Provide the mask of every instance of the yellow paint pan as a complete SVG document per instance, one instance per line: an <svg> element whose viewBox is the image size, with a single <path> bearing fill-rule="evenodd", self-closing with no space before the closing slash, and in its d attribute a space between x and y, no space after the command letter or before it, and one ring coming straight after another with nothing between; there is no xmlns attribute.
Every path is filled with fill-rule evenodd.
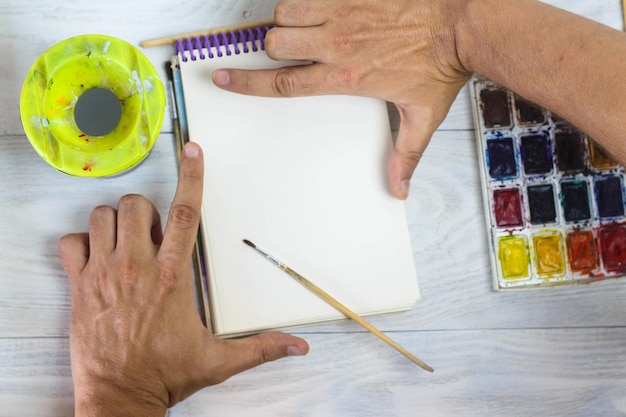
<svg viewBox="0 0 626 417"><path fill-rule="evenodd" d="M51 47L35 62L27 75L22 88L20 107L22 125L29 140L35 150L45 161L62 172L77 176L100 177L118 174L136 165L148 155L158 137L164 116L165 94L163 85L153 65L137 48L122 40L104 35L85 35L67 39Z"/></svg>

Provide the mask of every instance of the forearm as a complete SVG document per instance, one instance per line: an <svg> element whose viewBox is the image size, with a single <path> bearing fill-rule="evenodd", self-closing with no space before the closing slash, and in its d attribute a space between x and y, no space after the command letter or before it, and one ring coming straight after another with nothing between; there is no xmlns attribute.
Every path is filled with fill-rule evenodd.
<svg viewBox="0 0 626 417"><path fill-rule="evenodd" d="M551 110L572 123L597 141L622 162L626 162L626 131L623 126L626 119L626 35L620 32L567 12L533 0L461 0L457 3L459 12L455 33L459 57L466 69L480 74L534 102Z"/></svg>

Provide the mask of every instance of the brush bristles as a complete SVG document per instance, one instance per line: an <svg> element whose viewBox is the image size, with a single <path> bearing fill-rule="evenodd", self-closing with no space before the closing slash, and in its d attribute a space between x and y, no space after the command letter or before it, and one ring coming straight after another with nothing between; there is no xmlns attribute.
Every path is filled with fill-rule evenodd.
<svg viewBox="0 0 626 417"><path fill-rule="evenodd" d="M254 249L256 249L256 245L254 244L250 241L246 239L244 239L243 242L247 245L253 248Z"/></svg>

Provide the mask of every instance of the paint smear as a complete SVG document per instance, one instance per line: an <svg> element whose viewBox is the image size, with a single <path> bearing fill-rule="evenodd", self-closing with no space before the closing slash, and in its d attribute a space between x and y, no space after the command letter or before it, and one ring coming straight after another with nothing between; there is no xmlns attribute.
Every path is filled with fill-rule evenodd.
<svg viewBox="0 0 626 417"><path fill-rule="evenodd" d="M534 258L536 265L537 274L544 277L561 276L565 274L565 262L562 241L560 233L556 232L550 232L533 235Z"/></svg>
<svg viewBox="0 0 626 417"><path fill-rule="evenodd" d="M527 191L530 214L530 218L531 224L537 225L540 224L553 223L556 221L557 217L553 185L551 184L542 184L538 185L532 185L527 187Z"/></svg>
<svg viewBox="0 0 626 417"><path fill-rule="evenodd" d="M592 231L590 230L583 231L579 230L575 230L567 234L566 241L570 268L573 272L581 274L588 275L598 268L598 255L596 242Z"/></svg>
<svg viewBox="0 0 626 417"><path fill-rule="evenodd" d="M518 227L523 225L521 194L519 188L507 189L495 190L493 194L494 206L494 211L497 227Z"/></svg>
<svg viewBox="0 0 626 417"><path fill-rule="evenodd" d="M588 220L591 218L587 185L586 181L576 180L571 181L561 181L561 201L563 208L565 220L569 222Z"/></svg>
<svg viewBox="0 0 626 417"><path fill-rule="evenodd" d="M499 179L517 176L517 166L515 158L515 154L513 140L512 138L505 138L503 139L492 139L487 141L487 150L490 176L495 179Z"/></svg>
<svg viewBox="0 0 626 417"><path fill-rule="evenodd" d="M571 173L582 172L585 168L585 150L583 138L579 132L571 132L564 131L555 133L555 140L557 163L558 169L564 172Z"/></svg>
<svg viewBox="0 0 626 417"><path fill-rule="evenodd" d="M601 218L610 218L624 215L623 188L621 178L617 176L611 176L599 179L595 181L596 200L598 209L598 213Z"/></svg>
<svg viewBox="0 0 626 417"><path fill-rule="evenodd" d="M612 158L593 140L589 140L589 152L590 162L593 167L597 169L603 170L615 168L617 166L617 162Z"/></svg>
<svg viewBox="0 0 626 417"><path fill-rule="evenodd" d="M529 277L529 259L526 241L525 237L520 235L504 236L500 238L498 244L498 251L501 269L503 278L508 279L517 279Z"/></svg>
<svg viewBox="0 0 626 417"><path fill-rule="evenodd" d="M603 264L607 271L621 273L626 271L626 228L622 225L616 225L601 228L599 234L601 256Z"/></svg>
<svg viewBox="0 0 626 417"><path fill-rule="evenodd" d="M516 113L517 117L519 123L523 125L534 124L539 124L544 123L546 118L545 113L543 109L528 101L518 96L517 96L515 100Z"/></svg>
<svg viewBox="0 0 626 417"><path fill-rule="evenodd" d="M510 106L509 96L506 90L497 89L483 89L480 93L481 105L484 124L486 128L506 127L511 125Z"/></svg>
<svg viewBox="0 0 626 417"><path fill-rule="evenodd" d="M533 134L521 138L521 150L525 174L531 175L548 174L553 170L552 155L549 139L545 134Z"/></svg>

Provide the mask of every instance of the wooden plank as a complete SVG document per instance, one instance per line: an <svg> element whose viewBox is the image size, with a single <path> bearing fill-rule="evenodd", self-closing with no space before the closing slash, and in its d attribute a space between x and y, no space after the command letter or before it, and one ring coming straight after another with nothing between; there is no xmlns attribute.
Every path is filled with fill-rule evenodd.
<svg viewBox="0 0 626 417"><path fill-rule="evenodd" d="M311 342L311 353L306 358L290 358L260 367L197 394L171 411L170 416L327 416L415 416L526 416L530 415L607 416L626 414L626 329L622 323L626 286L621 280L590 286L503 294L492 292L468 94L464 89L429 146L412 182L411 195L406 204L422 296L413 311L371 319L372 323L436 368L434 375L421 372L349 321L293 330ZM0 63L0 164L0 252L0 396L2 416L72 416L73 404L67 335L69 320L69 287L56 254L56 239L69 231L84 230L90 210L98 204L115 204L122 194L139 191L154 201L164 217L174 192L176 169L171 124L166 116L163 133L150 157L132 174L101 180L72 179L51 169L33 152L21 129L18 102L22 79L36 58L55 42L82 33L107 33L137 45L141 39L271 16L275 0L193 0L174 5L163 0L141 1L114 0L98 4L87 0L44 0L34 7L26 1L0 1L0 47L7 55ZM550 0L555 4L622 30L622 5L618 2ZM172 51L168 47L144 51L161 73ZM399 122L396 114L393 125L397 129Z"/></svg>
<svg viewBox="0 0 626 417"><path fill-rule="evenodd" d="M623 324L621 312L626 294L625 281L614 281L575 288L564 288L495 294L491 289L491 277L473 132L440 132L436 133L417 170L406 206L422 298L410 312L373 318L372 323L382 331L395 330L603 326L619 326ZM114 178L95 180L70 178L51 169L33 153L23 137L0 137L0 177L8 179L0 196L0 205L3 209L3 220L0 224L0 251L0 287L4 289L0 310L0 337L33 337L67 335L69 316L69 287L57 256L56 240L65 232L85 230L90 211L98 204L116 204L122 194L133 192L143 193L155 202L162 215L166 215L175 188L176 168L172 135L162 135L151 155L133 173ZM361 331L350 323L334 323L315 328L324 331ZM28 192L24 192L24 184L28 184Z"/></svg>
<svg viewBox="0 0 626 417"><path fill-rule="evenodd" d="M480 417L486 416L505 417L547 416L600 417L626 414L626 368L620 365L626 362L626 328L598 329L552 329L401 332L394 335L403 345L420 351L437 368L434 374L422 372L367 333L349 335L327 334L306 334L312 349L308 356L289 358L264 365L234 377L222 384L200 391L170 411L171 417L234 416L242 417L287 416L387 416L406 417L418 415ZM3 417L72 415L72 384L69 366L67 339L0 339L0 399Z"/></svg>

